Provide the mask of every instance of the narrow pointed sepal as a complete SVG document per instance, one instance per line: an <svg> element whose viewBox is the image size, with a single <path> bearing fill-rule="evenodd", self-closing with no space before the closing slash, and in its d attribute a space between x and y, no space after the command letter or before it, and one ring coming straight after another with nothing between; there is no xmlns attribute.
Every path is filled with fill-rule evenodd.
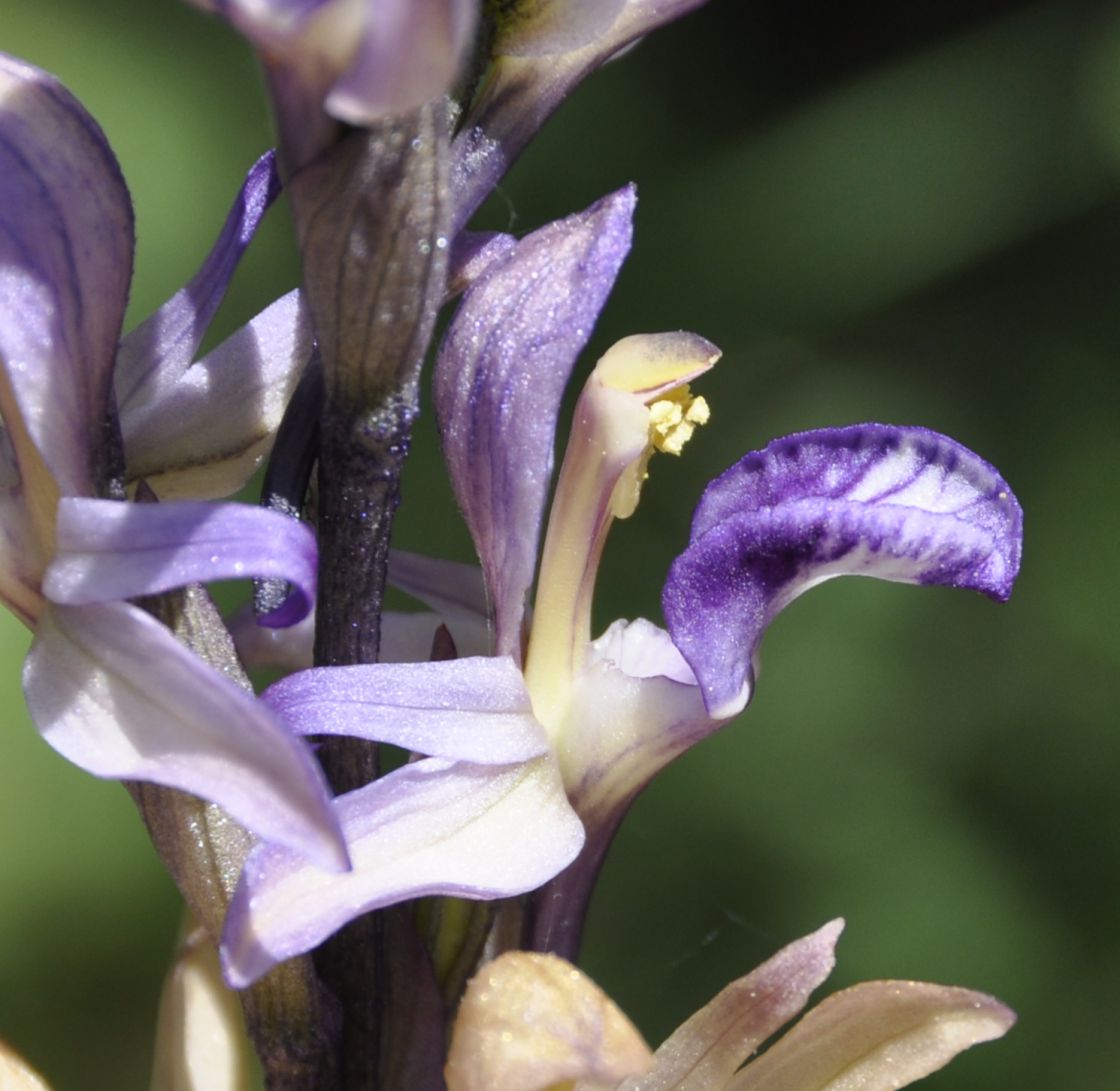
<svg viewBox="0 0 1120 1091"><path fill-rule="evenodd" d="M844 923L838 919L787 946L750 973L730 984L681 1026L656 1050L654 1067L648 1075L624 1083L618 1091L694 1091L725 1088L741 1065L769 1038L805 1007L812 992L828 977L835 963L834 948Z"/></svg>
<svg viewBox="0 0 1120 1091"><path fill-rule="evenodd" d="M65 757L94 775L114 779L147 781L178 788L215 803L259 837L275 841L332 869L347 867L347 855L323 775L305 743L289 732L266 706L183 647L167 629L138 608L119 602L81 607L50 607L42 616L23 670L23 686L30 714L46 741Z"/></svg>
<svg viewBox="0 0 1120 1091"><path fill-rule="evenodd" d="M309 613L315 596L317 554L313 532L297 520L252 505L175 502L164 504L138 504L83 498L64 498L59 502L57 552L44 580L45 592L53 601L73 606L151 595L191 584L238 578L263 577L287 580L294 590L277 610L260 620L277 627L297 622Z"/></svg>
<svg viewBox="0 0 1120 1091"><path fill-rule="evenodd" d="M928 430L870 424L797 434L748 455L709 485L694 515L689 547L674 561L661 599L670 634L696 673L712 718L726 718L740 711L750 696L753 658L766 626L781 609L809 587L835 576L853 574L915 584L936 584L976 590L1000 601L1007 598L1019 569L1023 514L1011 490L993 467L953 440Z"/></svg>
<svg viewBox="0 0 1120 1091"><path fill-rule="evenodd" d="M168 393L191 365L213 317L225 295L234 272L269 206L281 192L274 153L270 151L260 158L249 171L214 246L191 281L126 336L120 344L114 378L118 403L121 407L135 403L155 403Z"/></svg>
<svg viewBox="0 0 1120 1091"><path fill-rule="evenodd" d="M497 653L517 654L525 596L533 577L542 513L552 469L554 435L561 396L580 350L584 347L630 246L635 194L629 187L607 197L585 211L549 225L523 238L505 260L496 261L467 291L441 345L434 381L434 402L452 483L478 550L496 618Z"/></svg>
<svg viewBox="0 0 1120 1091"><path fill-rule="evenodd" d="M567 961L550 954L510 951L483 966L467 987L456 1018L445 1073L448 1091L511 1091L582 1086L584 1079L597 1088L616 1088L622 1080L649 1070L652 1060L651 1052L632 1023L597 985Z"/></svg>
<svg viewBox="0 0 1120 1091"><path fill-rule="evenodd" d="M225 978L234 987L243 987L286 958L311 950L344 924L372 910L430 894L484 900L516 896L542 884L573 861L583 843L583 828L568 804L556 768L548 757L500 767L430 759L414 762L335 801L354 867L345 875L321 871L289 851L261 844L248 858L227 919L222 949Z"/></svg>
<svg viewBox="0 0 1120 1091"><path fill-rule="evenodd" d="M969 1047L1002 1037L1015 1022L1014 1012L992 997L968 989L909 981L876 981L861 984L827 997L778 1041L727 1085L727 1091L841 1091L853 1087L865 1091L896 1091L936 1071Z"/></svg>

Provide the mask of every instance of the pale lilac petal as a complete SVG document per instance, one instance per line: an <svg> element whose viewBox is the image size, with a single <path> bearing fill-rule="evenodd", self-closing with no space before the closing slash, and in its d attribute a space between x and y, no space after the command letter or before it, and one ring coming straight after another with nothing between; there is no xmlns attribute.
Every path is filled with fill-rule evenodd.
<svg viewBox="0 0 1120 1091"><path fill-rule="evenodd" d="M389 555L388 574L389 584L427 606L449 622L460 619L485 622L490 611L481 570L475 566L400 550L391 550Z"/></svg>
<svg viewBox="0 0 1120 1091"><path fill-rule="evenodd" d="M642 36L700 6L706 0L627 0L616 18L596 36L567 52L550 52L544 57L503 55L496 58L485 83L464 120L452 146L452 186L456 203L453 234L462 228L548 118L585 77ZM586 39L597 23L593 9L615 7L614 0L570 0L564 5L552 3L555 8L583 8L576 37ZM551 24L556 32L540 40L558 46L563 39L562 19ZM513 47L529 52L532 33Z"/></svg>
<svg viewBox="0 0 1120 1091"><path fill-rule="evenodd" d="M348 921L371 910L418 897L436 895L485 900L516 896L540 885L572 861L583 843L583 829L568 805L556 769L547 757L523 764L493 767L428 759L413 763L335 801L354 867L345 876L314 869L294 854L262 844L249 856L228 914L222 949L225 977L234 988L250 984L277 962L312 949Z"/></svg>
<svg viewBox="0 0 1120 1091"><path fill-rule="evenodd" d="M268 152L251 168L211 252L191 281L125 337L120 344L114 381L118 405L122 413L127 406L157 403L172 389L192 363L212 319L226 293L229 283L263 216L281 190L273 152Z"/></svg>
<svg viewBox="0 0 1120 1091"><path fill-rule="evenodd" d="M510 659L485 657L432 662L363 665L317 668L290 675L268 689L261 697L296 733L348 735L388 743L425 755L491 765L524 761L548 752L549 745L543 729L533 716L532 707L521 673Z"/></svg>
<svg viewBox="0 0 1120 1091"><path fill-rule="evenodd" d="M661 599L670 634L699 678L711 716L724 719L742 709L752 686L752 660L766 626L785 605L814 584L847 573L903 582L975 589L999 600L1006 599L1019 569L1023 514L1008 485L990 465L954 441L924 429L863 425L792 435L746 457L710 484L694 516L690 545L674 562Z"/></svg>
<svg viewBox="0 0 1120 1091"><path fill-rule="evenodd" d="M0 357L4 380L0 385L0 405L11 426L13 415L18 415L37 454L64 494L91 494L106 472L103 430L108 413L112 369L131 277L133 244L132 210L119 167L100 129L76 100L52 76L14 59L0 54ZM26 478L31 452L17 452Z"/></svg>
<svg viewBox="0 0 1120 1091"><path fill-rule="evenodd" d="M278 578L291 582L294 591L277 611L262 620L280 626L298 621L309 612L315 596L317 553L313 531L295 519L251 505L180 502L148 504L65 497L59 502L56 556L44 579L45 594L57 602L75 606L154 594L195 583L255 577Z"/></svg>
<svg viewBox="0 0 1120 1091"><path fill-rule="evenodd" d="M456 296L494 267L508 259L517 245L517 239L508 233L461 231L453 240L449 262L448 281L448 296Z"/></svg>
<svg viewBox="0 0 1120 1091"><path fill-rule="evenodd" d="M265 705L187 650L169 631L144 612L124 602L105 605L51 608L44 613L23 670L23 686L31 716L48 743L69 760L99 777L152 782L184 790L219 805L251 832L332 867L346 867L347 857L323 776L305 743L287 731Z"/></svg>
<svg viewBox="0 0 1120 1091"><path fill-rule="evenodd" d="M682 1025L655 1051L653 1069L647 1075L623 1082L617 1091L702 1091L725 1088L738 1068L773 1034L805 1007L811 994L829 975L835 963L834 948L844 923L837 920L786 947L750 973L728 985L711 1001Z"/></svg>
<svg viewBox="0 0 1120 1091"><path fill-rule="evenodd" d="M1015 1014L994 998L970 990L910 981L878 981L861 984L828 997L726 1086L729 1091L896 1091L938 1070L967 1048L1003 1036L1015 1022Z"/></svg>
<svg viewBox="0 0 1120 1091"><path fill-rule="evenodd" d="M626 187L584 212L541 228L521 241L508 259L495 266L466 292L440 349L434 383L434 401L452 483L478 550L495 613L497 650L501 655L518 651L526 593L533 578L541 517L552 469L554 434L561 396L576 358L589 336L630 245L635 190Z"/></svg>
<svg viewBox="0 0 1120 1091"><path fill-rule="evenodd" d="M129 481L145 480L161 499L215 499L231 495L245 484L267 455L285 410L312 352L313 338L311 322L300 293L293 291L272 304L210 353L176 376L169 370L156 381L139 384L133 397L119 404Z"/></svg>
<svg viewBox="0 0 1120 1091"><path fill-rule="evenodd" d="M383 117L409 112L449 92L458 76L464 55L474 37L478 8L477 0L383 0L375 6L371 5L355 56L326 99L326 110L333 116L352 125L367 125Z"/></svg>

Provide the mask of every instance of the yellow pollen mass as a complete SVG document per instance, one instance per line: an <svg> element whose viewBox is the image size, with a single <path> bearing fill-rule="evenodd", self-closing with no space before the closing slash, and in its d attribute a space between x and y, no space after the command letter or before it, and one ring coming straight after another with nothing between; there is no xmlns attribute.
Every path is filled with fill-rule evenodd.
<svg viewBox="0 0 1120 1091"><path fill-rule="evenodd" d="M650 444L655 449L668 454L679 455L697 427L707 423L710 417L710 409L704 397L693 397L687 384L673 390L664 398L658 400L649 407L650 419Z"/></svg>

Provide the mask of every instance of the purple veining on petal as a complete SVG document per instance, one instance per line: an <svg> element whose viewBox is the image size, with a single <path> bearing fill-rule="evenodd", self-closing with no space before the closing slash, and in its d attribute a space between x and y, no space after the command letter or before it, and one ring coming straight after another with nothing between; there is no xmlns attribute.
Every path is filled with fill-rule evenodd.
<svg viewBox="0 0 1120 1091"><path fill-rule="evenodd" d="M305 743L287 731L267 707L185 648L167 629L137 607L119 602L81 607L52 607L43 614L24 667L23 686L31 716L46 740L67 759L100 777L149 781L181 789L220 805L251 832L333 868L347 867L347 856L323 775Z"/></svg>
<svg viewBox="0 0 1120 1091"><path fill-rule="evenodd" d="M299 621L310 609L315 596L317 553L313 532L295 519L251 505L178 502L163 504L137 504L91 499L63 498L59 503L57 553L44 578L44 591L53 601L73 605L119 600L156 593L198 582L256 577L285 579L295 588L281 607L260 620L266 624L281 626Z"/></svg>
<svg viewBox="0 0 1120 1091"><path fill-rule="evenodd" d="M249 856L228 914L221 947L226 981L235 988L250 984L278 962L311 949L351 919L372 910L427 895L488 899L515 896L538 886L570 864L583 843L583 829L568 804L557 771L548 757L526 763L494 767L430 758L412 763L334 801L354 866L346 876L320 871L290 852L262 844Z"/></svg>
<svg viewBox="0 0 1120 1091"><path fill-rule="evenodd" d="M120 170L101 130L76 100L52 77L15 59L0 55L0 359L16 405L4 408L20 414L33 443L63 493L91 494L106 471L103 429L108 413L112 368L131 276L133 243L132 209Z"/></svg>
<svg viewBox="0 0 1120 1091"><path fill-rule="evenodd" d="M536 757L548 751L548 740L534 717L521 673L509 658L486 657L403 664L381 664L319 668L290 675L267 690L262 698L296 733L349 735L396 745L417 753L481 764L506 764Z"/></svg>
<svg viewBox="0 0 1120 1091"><path fill-rule="evenodd" d="M249 171L214 246L193 279L121 341L115 376L115 390L122 415L128 405L140 402L156 403L163 392L171 389L190 366L239 263L269 206L278 197L281 187L273 151L262 156Z"/></svg>
<svg viewBox="0 0 1120 1091"><path fill-rule="evenodd" d="M971 588L1000 601L1008 597L1020 564L1023 514L1008 485L990 465L953 440L925 429L862 425L804 433L775 441L762 451L751 453L709 485L694 516L689 547L674 561L661 599L670 632L699 679L712 717L725 718L741 709L750 695L752 659L766 626L783 607L814 584L842 574L861 574L894 581Z"/></svg>
<svg viewBox="0 0 1120 1091"><path fill-rule="evenodd" d="M552 470L554 433L561 395L580 350L584 347L630 245L635 193L630 186L600 201L584 212L549 225L522 239L508 259L496 264L467 291L441 345L434 382L435 406L453 487L475 541L495 611L498 653L518 655L525 596L533 577L542 512Z"/></svg>

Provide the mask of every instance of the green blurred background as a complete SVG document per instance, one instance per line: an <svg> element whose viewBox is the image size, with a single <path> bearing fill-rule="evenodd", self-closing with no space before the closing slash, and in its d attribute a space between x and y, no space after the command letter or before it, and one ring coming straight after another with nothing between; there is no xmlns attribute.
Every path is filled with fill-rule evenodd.
<svg viewBox="0 0 1120 1091"><path fill-rule="evenodd" d="M889 975L971 985L999 995L1021 1014L1007 1041L972 1052L923 1086L931 1088L1057 1087L1093 1091L1117 1087L1118 831L1115 814L1118 593L1114 559L1120 535L1117 362L1120 338L1120 4L980 2L816 7L717 0L595 76L549 125L484 214L490 225L524 232L634 179L641 189L635 245L592 347L641 329L694 328L723 346L725 360L702 384L715 416L681 461L658 460L638 514L612 538L601 586L601 618L658 614L658 588L704 482L744 452L790 430L867 420L923 424L954 435L1002 468L1028 513L1025 565L1013 602L1000 609L980 597L852 580L830 583L790 608L768 634L758 694L748 713L666 772L637 804L608 863L593 913L585 963L655 1042L724 984L789 940L840 914L849 921L833 986ZM22 712L17 670L28 636L5 616L0 792L0 1030L65 1091L144 1087L158 984L177 926L177 901L122 790L70 769L39 740ZM270 140L253 60L228 29L171 0L6 0L0 19L0 48L59 74L104 126L133 190L140 238L130 324L178 287L201 259L245 168ZM406 546L470 556L465 532L450 528L430 420L420 432L397 540ZM227 332L297 279L284 211L272 216L220 318Z"/></svg>

